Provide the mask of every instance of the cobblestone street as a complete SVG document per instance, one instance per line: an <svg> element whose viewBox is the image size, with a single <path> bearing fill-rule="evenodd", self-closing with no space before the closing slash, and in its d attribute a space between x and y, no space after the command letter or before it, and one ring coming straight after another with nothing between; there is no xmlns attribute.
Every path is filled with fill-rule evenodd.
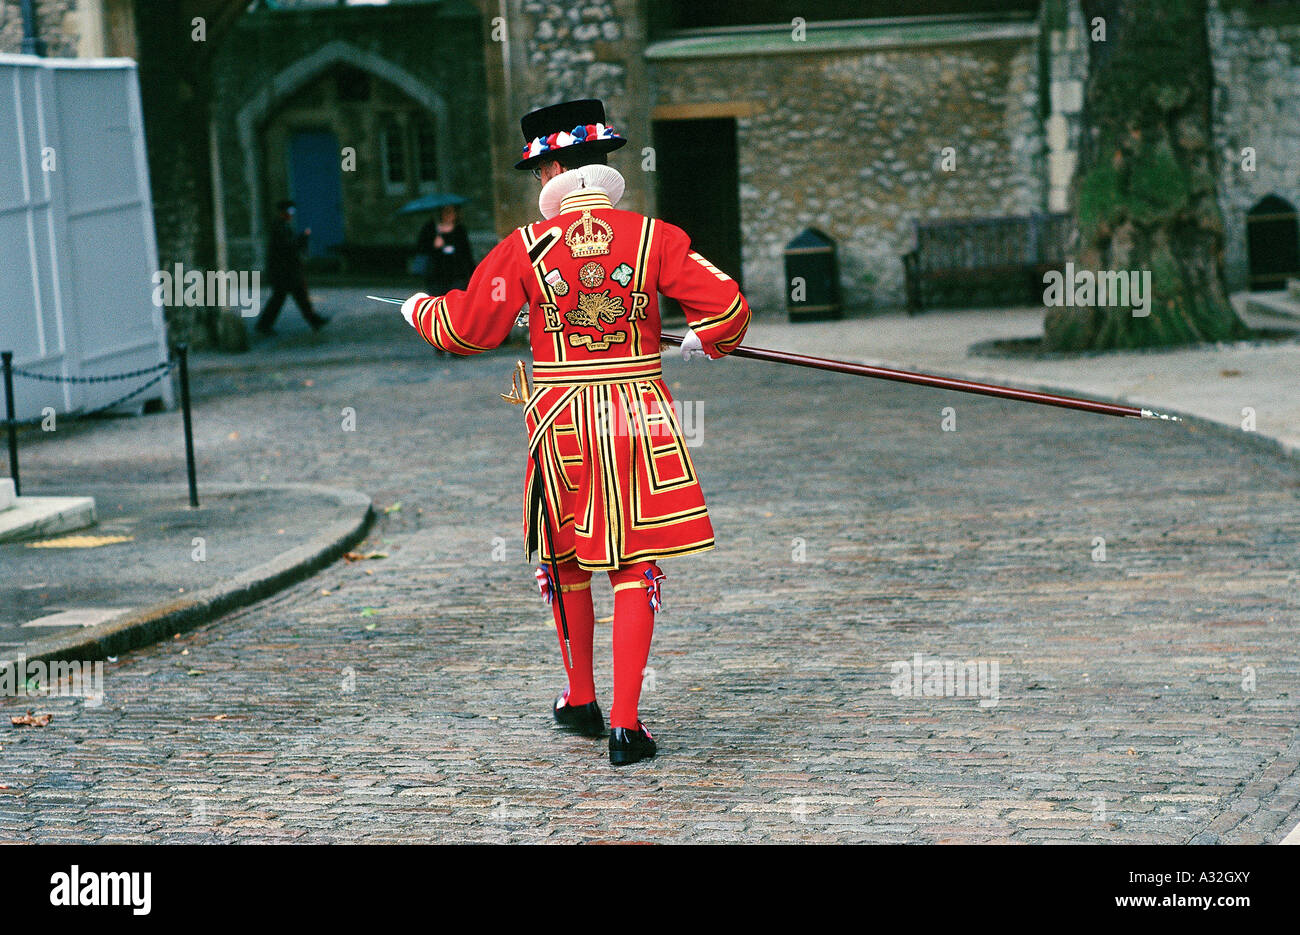
<svg viewBox="0 0 1300 935"><path fill-rule="evenodd" d="M640 710L661 745L658 759L614 771L603 743L554 732L547 707L564 682L553 626L522 557L520 520L525 438L519 409L501 403L519 347L468 360L437 359L398 320L391 360L380 344L358 344L355 356L316 361L286 349L284 363L202 371L195 378L199 482L310 482L367 492L382 512L363 549L388 557L338 565L268 600L176 639L107 664L100 707L70 698L5 699L0 706L0 841L427 841L1276 842L1300 819L1300 571L1300 473L1293 462L1192 425L1135 422L742 361L665 362L666 379L680 401L696 403L702 442L693 450L720 543L712 553L663 563L668 576ZM24 449L23 476L34 491L99 481L184 481L177 414L165 414L72 427ZM924 660L997 663L995 694L922 698L892 690L891 663ZM608 711L611 628L597 626L597 687ZM9 728L7 718L31 707L54 714L46 728ZM595 580L598 620L613 612L607 581ZM940 427L947 406L955 409L955 432ZM355 431L343 431L345 407L355 409Z"/></svg>

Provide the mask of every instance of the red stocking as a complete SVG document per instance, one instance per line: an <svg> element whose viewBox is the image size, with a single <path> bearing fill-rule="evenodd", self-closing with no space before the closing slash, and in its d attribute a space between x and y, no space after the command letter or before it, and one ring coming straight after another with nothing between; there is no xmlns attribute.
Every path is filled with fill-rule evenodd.
<svg viewBox="0 0 1300 935"><path fill-rule="evenodd" d="M593 672L593 651L594 613L590 585L591 573L582 569L575 560L560 562L558 568L569 635L572 667L568 671L568 704L580 706L596 700ZM558 602L553 600L552 608L563 659L563 649ZM549 573L549 564L544 567Z"/></svg>
<svg viewBox="0 0 1300 935"><path fill-rule="evenodd" d="M647 571L658 577L662 574L652 562L641 562L609 572L609 576L615 592L613 635L614 677L614 700L610 718L611 727L636 729L639 723L638 704L653 632L654 615L647 586L650 582L645 575ZM659 582L654 580L656 601Z"/></svg>

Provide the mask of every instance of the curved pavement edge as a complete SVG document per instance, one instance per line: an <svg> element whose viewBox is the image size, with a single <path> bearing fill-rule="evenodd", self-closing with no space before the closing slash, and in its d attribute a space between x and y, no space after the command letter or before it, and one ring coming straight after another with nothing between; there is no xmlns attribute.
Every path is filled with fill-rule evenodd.
<svg viewBox="0 0 1300 935"><path fill-rule="evenodd" d="M335 520L315 535L312 539L240 574L184 598L169 600L129 612L79 632L60 634L29 643L21 655L27 662L76 660L95 661L154 643L178 633L186 632L234 610L250 605L306 578L334 562L364 538L375 519L371 497L357 491L306 484L274 485L273 489L297 490L334 500L346 513L343 519ZM223 484L204 488L226 492L268 488L251 485ZM0 671L14 664L14 658L0 660Z"/></svg>

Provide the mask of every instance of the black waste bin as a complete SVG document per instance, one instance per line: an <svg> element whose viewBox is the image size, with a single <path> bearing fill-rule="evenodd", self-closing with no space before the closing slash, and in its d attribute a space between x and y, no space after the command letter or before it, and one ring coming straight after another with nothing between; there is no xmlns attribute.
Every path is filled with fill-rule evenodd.
<svg viewBox="0 0 1300 935"><path fill-rule="evenodd" d="M784 252L786 296L789 320L795 322L842 319L838 267L835 243L828 235L814 228L807 228L787 244Z"/></svg>

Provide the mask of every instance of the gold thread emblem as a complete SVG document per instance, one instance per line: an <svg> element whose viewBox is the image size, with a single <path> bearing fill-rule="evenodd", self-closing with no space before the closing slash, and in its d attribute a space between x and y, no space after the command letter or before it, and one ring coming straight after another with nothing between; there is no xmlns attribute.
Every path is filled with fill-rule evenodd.
<svg viewBox="0 0 1300 935"><path fill-rule="evenodd" d="M591 257L609 253L614 234L610 225L601 219L593 217L589 210L584 209L580 218L569 227L564 238L573 258Z"/></svg>
<svg viewBox="0 0 1300 935"><path fill-rule="evenodd" d="M582 266L579 272L579 279L581 283L589 288L596 288L605 280L605 270L600 264L594 261L590 261Z"/></svg>
<svg viewBox="0 0 1300 935"><path fill-rule="evenodd" d="M545 274L544 279L556 295L561 297L568 294L569 288L569 284L563 279L560 270L551 270Z"/></svg>
<svg viewBox="0 0 1300 935"><path fill-rule="evenodd" d="M599 293L579 293L578 304L576 308L565 313L566 320L572 325L584 327L594 327L602 331L601 323L610 324L625 313L622 298L618 296L610 296L609 289Z"/></svg>
<svg viewBox="0 0 1300 935"><path fill-rule="evenodd" d="M627 336L624 331L620 330L603 335L603 339L597 341L587 334L570 334L568 338L570 345L575 348L584 346L592 351L602 351L607 349L613 344L620 344L625 342Z"/></svg>

